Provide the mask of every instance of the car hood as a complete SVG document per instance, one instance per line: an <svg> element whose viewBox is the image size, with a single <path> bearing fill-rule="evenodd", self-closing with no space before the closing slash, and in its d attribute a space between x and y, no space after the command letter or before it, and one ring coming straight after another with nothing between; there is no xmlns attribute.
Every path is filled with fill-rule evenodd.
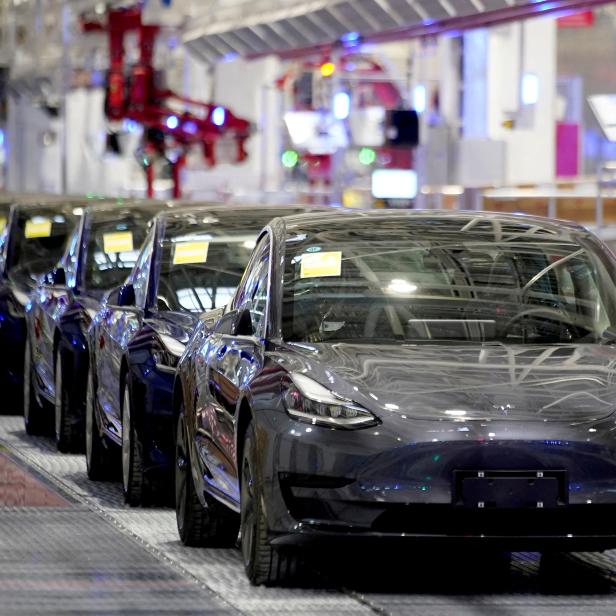
<svg viewBox="0 0 616 616"><path fill-rule="evenodd" d="M198 321L197 316L191 313L185 313L161 311L148 321L150 325L159 335L169 336L185 345L195 328Z"/></svg>
<svg viewBox="0 0 616 616"><path fill-rule="evenodd" d="M604 418L616 410L616 347L609 345L586 344L574 345L516 345L491 344L461 345L415 345L297 344L289 343L275 350L279 362L290 372L302 372L340 395L363 405L382 418L393 413L418 419L559 421L578 423Z"/></svg>

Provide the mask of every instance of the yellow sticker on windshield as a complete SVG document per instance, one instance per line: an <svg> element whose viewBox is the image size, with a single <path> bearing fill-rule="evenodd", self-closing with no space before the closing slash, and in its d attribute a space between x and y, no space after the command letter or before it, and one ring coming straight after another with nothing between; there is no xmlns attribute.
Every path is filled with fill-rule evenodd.
<svg viewBox="0 0 616 616"><path fill-rule="evenodd" d="M341 270L342 253L337 251L334 252L302 253L301 258L300 278L308 278L334 276L341 276Z"/></svg>
<svg viewBox="0 0 616 616"><path fill-rule="evenodd" d="M187 264L204 263L207 261L209 242L205 241L194 241L190 242L177 243L174 248L173 265Z"/></svg>
<svg viewBox="0 0 616 616"><path fill-rule="evenodd" d="M7 222L7 218L5 217L0 217L0 234L6 228Z"/></svg>
<svg viewBox="0 0 616 616"><path fill-rule="evenodd" d="M119 232L107 233L103 235L103 248L105 253L112 253L129 252L133 251L133 236L132 232L128 231L126 232Z"/></svg>
<svg viewBox="0 0 616 616"><path fill-rule="evenodd" d="M49 219L34 218L27 221L25 227L25 239L43 238L51 237L52 225L52 221Z"/></svg>

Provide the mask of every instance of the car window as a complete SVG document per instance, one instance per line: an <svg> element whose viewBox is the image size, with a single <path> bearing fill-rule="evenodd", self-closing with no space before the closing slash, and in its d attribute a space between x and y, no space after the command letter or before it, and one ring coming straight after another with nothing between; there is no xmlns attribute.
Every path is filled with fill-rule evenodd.
<svg viewBox="0 0 616 616"><path fill-rule="evenodd" d="M502 223L495 233L491 223L468 226L468 218L457 220L418 218L407 222L394 219L329 222L327 229L319 228L288 237L285 262L282 326L285 340L311 342L345 342L357 340L378 343L499 342L526 344L540 343L595 342L616 323L616 283L602 251L582 235L559 234L551 229L537 230L523 221Z"/></svg>
<svg viewBox="0 0 616 616"><path fill-rule="evenodd" d="M150 279L150 268L153 250L154 227L148 235L140 252L137 257L135 265L130 278L135 290L135 305L144 309L147 301L149 277Z"/></svg>
<svg viewBox="0 0 616 616"><path fill-rule="evenodd" d="M118 285L125 280L135 265L139 254L139 250L147 233L147 219L149 214L136 212L124 216L119 220L105 220L93 219L89 229L85 263L85 287L91 291L105 291Z"/></svg>
<svg viewBox="0 0 616 616"><path fill-rule="evenodd" d="M161 311L203 312L225 307L235 299L238 286L245 278L245 271L253 256L256 243L263 229L275 214L295 213L290 210L254 209L247 210L206 211L200 210L179 212L166 218L164 234L157 257L158 275L156 294L157 309ZM255 318L259 318L257 312L262 311L264 297L255 297Z"/></svg>
<svg viewBox="0 0 616 616"><path fill-rule="evenodd" d="M38 276L51 270L58 262L64 253L69 235L75 227L78 221L77 217L64 210L42 207L18 209L15 213L10 232L11 249L6 268L8 275L15 280L35 280Z"/></svg>
<svg viewBox="0 0 616 616"><path fill-rule="evenodd" d="M234 303L236 309L242 310L247 308L250 312L254 331L256 336L261 337L265 334L265 321L267 310L270 255L270 241L268 235L257 245L249 266L244 276Z"/></svg>

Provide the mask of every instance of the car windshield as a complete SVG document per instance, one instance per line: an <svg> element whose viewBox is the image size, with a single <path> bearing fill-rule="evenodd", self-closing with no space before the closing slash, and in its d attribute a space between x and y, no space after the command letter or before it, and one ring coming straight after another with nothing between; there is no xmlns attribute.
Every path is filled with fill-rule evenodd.
<svg viewBox="0 0 616 616"><path fill-rule="evenodd" d="M432 217L391 217L342 220L336 218L313 228L289 229L286 241L282 320L283 337L289 341L387 343L399 344L484 342L531 343L597 342L603 338L615 339L611 329L616 323L614 263L588 235L550 226L542 227L528 222L465 216L456 218Z"/></svg>
<svg viewBox="0 0 616 616"><path fill-rule="evenodd" d="M16 212L10 232L10 240L11 248L7 270L10 278L23 281L34 280L39 276L53 268L62 255L68 237L73 230L78 220L76 216L60 208L20 208Z"/></svg>
<svg viewBox="0 0 616 616"><path fill-rule="evenodd" d="M85 277L85 287L92 291L105 291L121 284L126 278L135 264L141 246L147 233L147 223L157 212L146 208L142 210L134 209L128 211L119 209L112 221L108 211L103 215L94 213L89 236L86 256Z"/></svg>
<svg viewBox="0 0 616 616"><path fill-rule="evenodd" d="M241 279L260 232L274 217L298 213L299 209L258 209L252 210L230 210L223 212L209 212L205 210L198 213L178 215L168 221L163 242L157 300L159 310L202 312L225 306L231 299Z"/></svg>

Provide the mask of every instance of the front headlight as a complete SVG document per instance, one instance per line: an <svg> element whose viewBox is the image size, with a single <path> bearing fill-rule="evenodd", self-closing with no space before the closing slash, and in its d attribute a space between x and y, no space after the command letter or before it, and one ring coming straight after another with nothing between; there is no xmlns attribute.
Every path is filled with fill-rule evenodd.
<svg viewBox="0 0 616 616"><path fill-rule="evenodd" d="M159 368L166 369L176 369L179 359L185 350L185 345L180 341L170 336L163 334L159 334L159 338L160 344L153 348L152 353L154 361Z"/></svg>
<svg viewBox="0 0 616 616"><path fill-rule="evenodd" d="M283 392L283 399L285 407L290 416L297 420L317 425L325 426L342 429L358 429L376 425L380 422L371 412L352 401L339 396L310 378L298 373L291 373L291 381Z"/></svg>

